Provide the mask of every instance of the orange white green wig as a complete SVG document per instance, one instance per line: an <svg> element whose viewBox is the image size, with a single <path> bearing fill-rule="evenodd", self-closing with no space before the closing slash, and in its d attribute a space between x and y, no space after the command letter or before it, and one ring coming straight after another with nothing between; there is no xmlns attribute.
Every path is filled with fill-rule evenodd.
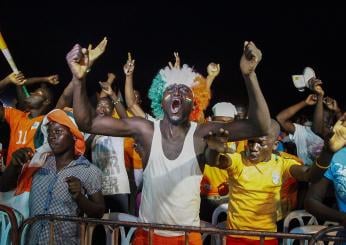
<svg viewBox="0 0 346 245"><path fill-rule="evenodd" d="M151 108L154 115L156 119L162 119L164 114L161 103L165 89L169 86L175 84L183 84L187 86L192 89L193 95L193 109L189 117L191 121L201 121L203 116L203 112L207 107L209 103L211 96L206 80L203 76L196 72L190 67L185 64L181 68L171 67L166 67L160 70L153 80L150 88L148 94L148 96L151 101Z"/></svg>

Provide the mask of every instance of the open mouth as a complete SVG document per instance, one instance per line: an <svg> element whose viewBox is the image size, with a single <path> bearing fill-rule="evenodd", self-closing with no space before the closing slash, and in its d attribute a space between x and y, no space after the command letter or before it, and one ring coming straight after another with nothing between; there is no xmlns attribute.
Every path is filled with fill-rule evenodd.
<svg viewBox="0 0 346 245"><path fill-rule="evenodd" d="M181 106L181 100L179 99L173 99L171 105L171 109L172 113L177 113L179 110Z"/></svg>

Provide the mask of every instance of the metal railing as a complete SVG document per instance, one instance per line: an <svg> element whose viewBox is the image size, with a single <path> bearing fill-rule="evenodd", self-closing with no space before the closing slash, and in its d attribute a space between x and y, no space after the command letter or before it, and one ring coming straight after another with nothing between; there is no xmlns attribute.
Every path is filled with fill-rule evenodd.
<svg viewBox="0 0 346 245"><path fill-rule="evenodd" d="M330 236L325 236L328 232L338 230L344 230L344 227L340 226L326 228L315 234L299 234L276 232L250 231L222 229L214 227L175 226L175 225L152 224L136 222L120 221L101 219L85 218L66 216L45 215L41 215L26 219L20 226L19 228L14 214L11 208L1 205L0 206L0 210L7 213L12 226L11 233L12 244L17 245L22 237L23 236L23 232L26 226L39 221L48 221L50 229L50 242L54 244L54 225L58 222L74 222L80 225L80 244L87 245L87 225L103 225L111 227L116 231L114 237L115 241L118 241L119 231L120 226L127 227L143 228L149 231L148 243L152 245L154 230L182 231L185 235L185 244L188 244L188 234L191 232L198 232L202 234L206 234L220 237L223 244L226 244L226 236L231 235L252 236L260 238L260 244L264 244L265 237L269 237L279 239L309 240L310 245L314 244L317 240L328 241L345 241L346 237Z"/></svg>

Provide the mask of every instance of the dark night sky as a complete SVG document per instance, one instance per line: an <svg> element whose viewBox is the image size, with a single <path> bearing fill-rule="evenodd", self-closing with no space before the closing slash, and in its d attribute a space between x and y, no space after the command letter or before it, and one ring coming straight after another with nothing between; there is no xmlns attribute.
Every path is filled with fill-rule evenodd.
<svg viewBox="0 0 346 245"><path fill-rule="evenodd" d="M53 2L44 6L32 3L24 5L15 4L11 0L11 5L3 3L0 10L0 27L18 67L29 77L58 73L61 81L56 91L60 93L71 77L64 58L69 49L77 42L85 46L89 43L96 44L105 36L110 40L105 54L94 66L89 78L89 88L97 89L97 81L105 78L108 71L116 72L121 88L124 80L122 67L127 57L127 52L131 51L136 60L135 87L144 93L148 90L151 80L159 69L166 65L169 59L173 59L173 51L178 51L183 62L195 67L198 71L206 76L206 66L212 61L221 64L221 73L215 82L213 88L213 102L225 100L235 103L246 102L246 93L239 69L239 62L243 40L253 40L263 53L263 59L257 71L261 86L273 115L285 107L307 97L307 92L301 93L296 90L291 80L291 74L300 74L305 66L312 66L324 84L326 94L337 99L341 107L345 108L345 101L343 96L345 47L346 8L341 6L341 2L337 5L298 5L272 2L270 7L250 4L237 4L233 1L193 2L170 1L170 4L161 1L155 4L147 1L116 1L107 4L97 0L92 4L85 3L79 7ZM0 76L4 77L11 71L4 58L0 57Z"/></svg>

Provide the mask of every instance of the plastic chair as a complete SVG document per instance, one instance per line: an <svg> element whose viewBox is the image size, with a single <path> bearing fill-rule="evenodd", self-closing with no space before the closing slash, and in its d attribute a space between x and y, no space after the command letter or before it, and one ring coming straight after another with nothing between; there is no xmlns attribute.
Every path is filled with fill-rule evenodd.
<svg viewBox="0 0 346 245"><path fill-rule="evenodd" d="M201 220L200 223L200 227L205 228L214 228L216 227L211 224L211 223L204 221ZM204 241L208 235L211 235L208 233L203 233L202 236L202 240Z"/></svg>
<svg viewBox="0 0 346 245"><path fill-rule="evenodd" d="M136 229L136 227L131 227L127 233L126 235L125 227L121 226L118 228L114 228L108 225L104 225L104 227L106 234L106 244L109 245L113 245L118 244L116 233L116 232L120 231L121 243L121 245L129 245L132 237ZM114 213L105 213L102 219L105 219L117 221L123 221L138 222L138 217L129 214L113 212ZM93 232L96 226L95 224L88 224L86 228L85 244L90 245L91 245Z"/></svg>
<svg viewBox="0 0 346 245"><path fill-rule="evenodd" d="M11 244L11 235L10 231L11 229L11 225L10 220L6 212L4 212L0 211L0 244L3 245ZM17 220L17 224L19 225L23 222L24 218L23 217L19 212L14 209L12 209L15 215Z"/></svg>
<svg viewBox="0 0 346 245"><path fill-rule="evenodd" d="M337 226L341 225L337 222L331 221L328 221L328 220L324 222L323 225L326 226Z"/></svg>
<svg viewBox="0 0 346 245"><path fill-rule="evenodd" d="M289 233L308 234L313 234L324 228L325 228L325 226L319 225L317 219L311 214L304 210L294 210L288 214L284 220L283 228L283 232ZM299 226L294 228L293 229L289 231L289 226L291 222L291 221L296 220L299 222ZM284 239L283 241L283 245L288 245L293 244L294 240L295 239ZM303 244L307 245L308 243L305 239L304 244L301 239L300 244ZM304 219L304 218L308 220L305 224Z"/></svg>
<svg viewBox="0 0 346 245"><path fill-rule="evenodd" d="M315 244L315 242L323 237L323 236L328 235L332 236L336 236L338 232L346 233L345 232L345 227L343 226L337 226L332 225L334 226L329 226L319 231L315 234L313 236L309 243L309 245L311 245ZM328 245L333 244L335 243L333 242L329 242ZM344 241L341 243L343 244L346 242ZM321 242L319 243L323 244L325 243Z"/></svg>
<svg viewBox="0 0 346 245"><path fill-rule="evenodd" d="M221 213L225 213L227 214L228 207L228 203L224 203L224 204L219 205L214 211L212 215L212 225L217 225L218 218Z"/></svg>
<svg viewBox="0 0 346 245"><path fill-rule="evenodd" d="M4 212L0 211L0 239L1 245L5 245L10 244L11 239L10 232L11 225L7 214Z"/></svg>
<svg viewBox="0 0 346 245"><path fill-rule="evenodd" d="M104 218L116 221L121 221L138 222L138 217L129 214L113 212L114 213L108 213L104 215ZM137 227L131 227L126 234L125 227L123 226L119 227L120 231L121 241L121 245L129 245L132 237ZM116 230L109 226L105 226L106 235L107 239L107 244L111 244L113 245L117 244L117 242L114 238L114 232L116 232Z"/></svg>
<svg viewBox="0 0 346 245"><path fill-rule="evenodd" d="M218 219L220 215L220 214L225 213L227 214L228 208L228 203L223 203L225 204L220 204L214 211L212 215L212 225L216 226L216 227L225 229L227 226L226 222L222 222L218 223ZM211 238L211 244L214 245L221 245L222 243L220 236L213 234Z"/></svg>

